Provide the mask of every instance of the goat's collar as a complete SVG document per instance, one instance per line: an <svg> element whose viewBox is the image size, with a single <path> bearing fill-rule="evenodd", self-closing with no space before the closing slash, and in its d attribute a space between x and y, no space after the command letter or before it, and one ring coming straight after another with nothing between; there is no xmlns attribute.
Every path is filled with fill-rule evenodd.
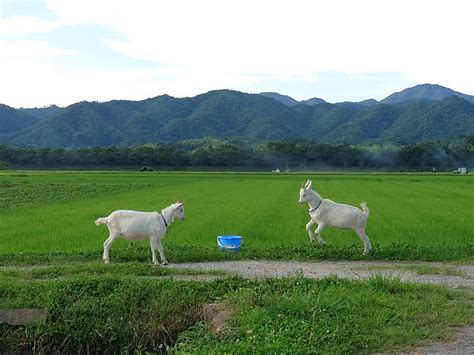
<svg viewBox="0 0 474 355"><path fill-rule="evenodd" d="M319 202L316 207L313 208L309 210L309 213L313 212L319 208L322 202L322 199L320 199Z"/></svg>
<svg viewBox="0 0 474 355"><path fill-rule="evenodd" d="M161 217L162 218L165 225L166 229L168 229L168 224L165 218L161 212L158 212Z"/></svg>

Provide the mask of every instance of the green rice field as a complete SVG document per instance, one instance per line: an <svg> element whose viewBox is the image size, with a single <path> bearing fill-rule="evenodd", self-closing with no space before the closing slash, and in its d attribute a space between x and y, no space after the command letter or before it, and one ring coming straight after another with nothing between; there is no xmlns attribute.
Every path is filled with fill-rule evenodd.
<svg viewBox="0 0 474 355"><path fill-rule="evenodd" d="M308 173L303 174L227 173L185 173L85 172L1 171L0 177L0 263L69 259L100 260L103 242L107 236L106 226L96 226L93 221L117 209L132 209L146 211L160 210L179 199L185 201L186 222L173 222L164 242L165 253L170 262L246 258L299 259L360 259L473 261L474 254L474 176L413 174L347 173L324 174ZM370 210L367 232L373 246L373 252L367 258L362 255L363 245L354 232L327 228L321 234L328 244L324 247L310 244L305 225L309 219L306 206L298 205L299 186L308 178L313 179L313 188L324 197L339 202L359 206L360 202L366 201ZM148 241L127 242L120 239L111 248L111 261L150 261ZM217 248L216 237L221 234L237 234L245 237L241 253L222 252Z"/></svg>

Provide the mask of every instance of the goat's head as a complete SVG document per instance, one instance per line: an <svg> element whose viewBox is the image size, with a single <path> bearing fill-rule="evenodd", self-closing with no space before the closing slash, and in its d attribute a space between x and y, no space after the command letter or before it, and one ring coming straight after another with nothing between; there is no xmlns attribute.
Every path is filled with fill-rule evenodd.
<svg viewBox="0 0 474 355"><path fill-rule="evenodd" d="M173 218L177 218L182 221L184 221L185 220L184 205L185 202L178 201L174 204L173 205Z"/></svg>
<svg viewBox="0 0 474 355"><path fill-rule="evenodd" d="M300 189L299 203L302 204L309 201L311 196L312 181L309 178L306 183L307 184L302 185Z"/></svg>

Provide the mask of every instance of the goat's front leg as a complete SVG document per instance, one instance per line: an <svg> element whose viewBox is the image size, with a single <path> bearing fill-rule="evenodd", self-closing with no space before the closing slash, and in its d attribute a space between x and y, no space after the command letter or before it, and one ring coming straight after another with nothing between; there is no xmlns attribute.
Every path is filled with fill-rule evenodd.
<svg viewBox="0 0 474 355"><path fill-rule="evenodd" d="M323 246L324 245L327 243L321 238L320 234L325 227L327 225L323 224L319 224L315 232L316 235L318 240L319 244Z"/></svg>
<svg viewBox="0 0 474 355"><path fill-rule="evenodd" d="M164 255L163 247L161 241L161 237L158 241L158 249L160 254L161 262L163 265L167 265L168 263L168 262Z"/></svg>
<svg viewBox="0 0 474 355"><path fill-rule="evenodd" d="M311 228L315 223L312 219L306 224L306 230L309 236L311 244L312 243L314 242L314 236L312 231Z"/></svg>

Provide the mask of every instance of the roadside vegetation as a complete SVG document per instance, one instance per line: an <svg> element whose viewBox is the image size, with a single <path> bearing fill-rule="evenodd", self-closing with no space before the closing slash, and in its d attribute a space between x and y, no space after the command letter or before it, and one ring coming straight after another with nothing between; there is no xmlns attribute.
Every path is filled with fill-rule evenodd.
<svg viewBox="0 0 474 355"><path fill-rule="evenodd" d="M372 266L366 267L370 270L401 270L412 271L420 275L432 275L453 276L457 276L465 278L470 278L474 277L474 275L470 275L466 272L458 269L453 265L446 264L442 265L432 265L420 264L416 265L402 265Z"/></svg>
<svg viewBox="0 0 474 355"><path fill-rule="evenodd" d="M399 350L417 344L422 339L449 339L448 325L471 321L474 314L472 304L467 303L470 297L466 294L454 293L438 287L403 284L396 279L374 277L367 281L349 281L332 278L317 281L300 278L264 281L254 283L229 296L238 306L238 312L231 325L219 338L209 334L204 325L200 324L180 335L175 348L184 352L192 352L194 348L204 352L231 353L235 351L263 353L272 352L297 353L335 353L335 354Z"/></svg>
<svg viewBox="0 0 474 355"><path fill-rule="evenodd" d="M471 295L457 291L449 291L442 287L402 284L396 279L373 278L366 281L350 281L333 278L314 280L299 278L252 281L236 278L227 278L210 282L164 280L158 277L141 278L142 272L138 267L135 276L133 271L136 266L132 264L124 274L125 266L113 273L97 274L91 268L89 273L61 279L53 270L43 273L41 278L34 281L2 275L0 279L0 308L39 308L47 310L46 323L13 326L0 324L0 352L34 351L39 352L125 352L142 351L161 352L168 351L189 353L198 350L205 352L330 352L335 353L384 351L404 348L431 339L449 339L449 326L469 322L474 316ZM236 313L218 336L210 333L208 324L203 322L202 308L205 304L227 300L236 307Z"/></svg>

